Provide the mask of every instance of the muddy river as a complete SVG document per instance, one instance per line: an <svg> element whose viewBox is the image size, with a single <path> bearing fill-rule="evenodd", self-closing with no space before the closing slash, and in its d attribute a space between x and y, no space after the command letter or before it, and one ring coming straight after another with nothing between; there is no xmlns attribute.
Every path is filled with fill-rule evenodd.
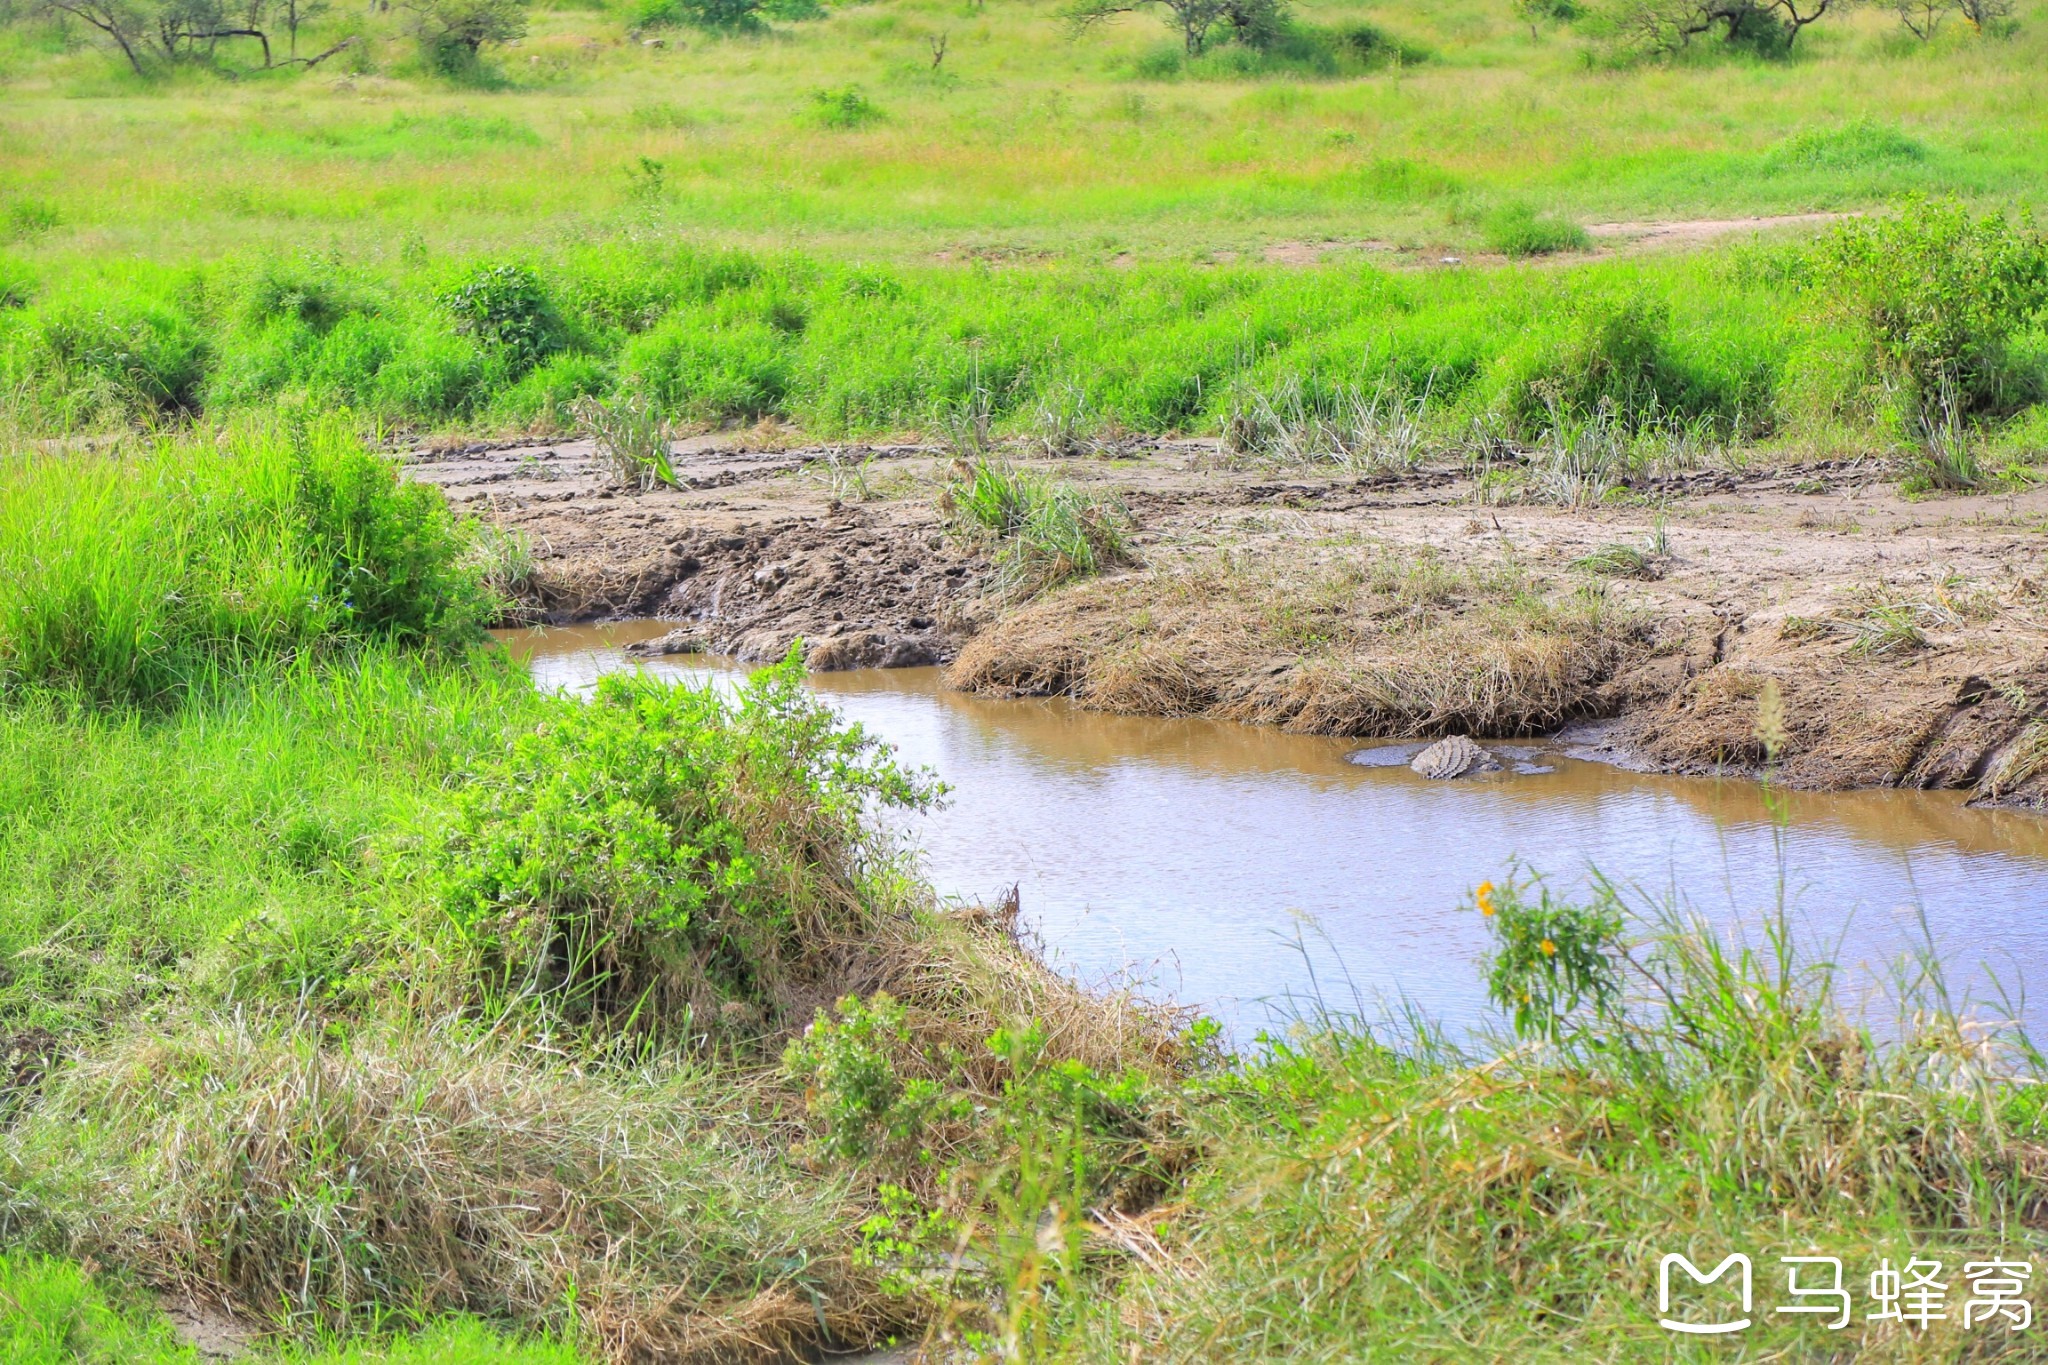
<svg viewBox="0 0 2048 1365"><path fill-rule="evenodd" d="M1571 758L1537 743L1516 772L1428 783L1402 766L1363 766L1346 760L1357 743L1212 722L1103 715L1052 701L995 701L943 690L936 668L814 675L816 691L953 788L945 808L904 824L942 895L980 900L1018 885L1025 917L1056 964L1089 981L1136 977L1158 992L1205 1007L1242 1037L1313 1004L1376 1014L1404 999L1458 1031L1487 1013L1475 965L1486 939L1468 900L1473 885L1525 866L1563 890L1582 889L1593 869L1651 899L1674 897L1730 934L1756 939L1782 893L1805 951L1843 964L1881 1026L1884 986L1901 956L1931 941L1954 991L1999 1012L2008 998L2037 1037L2048 1034L2048 824L2027 814L1967 810L1957 794L1884 791L1783 795L1786 821L1774 825L1760 787L1748 781L1645 776ZM664 622L508 634L543 686L582 687L603 671L640 665L618 647L667 632ZM672 658L645 665L658 674L704 679L738 671L718 659Z"/></svg>

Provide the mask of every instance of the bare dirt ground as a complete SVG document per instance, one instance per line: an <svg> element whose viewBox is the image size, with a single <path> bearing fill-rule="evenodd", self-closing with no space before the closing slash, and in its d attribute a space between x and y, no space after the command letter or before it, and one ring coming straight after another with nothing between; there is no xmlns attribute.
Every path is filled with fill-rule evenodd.
<svg viewBox="0 0 2048 1365"><path fill-rule="evenodd" d="M1638 250L1695 248L1718 239L1743 233L1761 233L1787 229L1816 228L1853 215L1830 212L1816 212L1785 215L1743 217L1720 219L1661 220L1588 224L1585 232L1604 247L1626 247Z"/></svg>
<svg viewBox="0 0 2048 1365"><path fill-rule="evenodd" d="M1363 478L1324 469L1222 468L1211 442L1138 442L1106 457L1039 462L1059 477L1119 497L1130 511L1141 567L1018 605L990 598L987 549L948 530L938 499L953 462L933 447L753 448L731 434L684 443L677 463L687 487L642 493L607 488L586 445L568 442L414 451L411 470L466 509L524 533L535 557L527 594L535 617L561 622L649 614L678 622L666 647L774 659L801 638L813 669L951 662L954 685L999 692L1058 692L1107 709L1210 715L1353 736L1572 733L1619 760L1665 771L1755 770L1770 761L1785 783L1812 788L1900 785L1972 789L1977 799L2048 809L2048 490L1910 501L1878 459L1688 472L1649 482L1598 508L1486 504L1462 468L1429 468ZM1614 545L1648 550L1639 577L1606 575L1576 561Z"/></svg>

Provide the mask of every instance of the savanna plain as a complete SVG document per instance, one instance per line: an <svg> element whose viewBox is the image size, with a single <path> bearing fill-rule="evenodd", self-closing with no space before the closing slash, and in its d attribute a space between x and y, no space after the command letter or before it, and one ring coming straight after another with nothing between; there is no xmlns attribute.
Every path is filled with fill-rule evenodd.
<svg viewBox="0 0 2048 1365"><path fill-rule="evenodd" d="M818 700L806 671L941 664L952 688L1377 741L1555 736L1635 767L1789 788L1905 787L2038 818L2048 797L2048 166L2048 15L2032 0L1440 0L1436 3L608 0L0 0L0 1362L746 1362L921 1351L932 1361L2044 1359L2041 1328L1995 1319L1863 1315L1866 1268L1922 1258L2048 1281L2048 1130L2042 1057L2015 1027L1952 996L1934 958L1906 962L1876 1013L1786 920L1745 945L1693 918L1686 888L1563 894L1526 868L1473 878L1493 1026L1475 1035L1313 1001L1252 1039L1141 989L1076 983L1039 960L1014 902L942 902L891 830L944 789ZM744 686L699 687L621 673L576 696L540 690L500 642L506 629L632 617L674 623L645 653L717 653L763 666ZM1726 1340L1659 1326L1660 1262L1736 1251L1759 1267L1755 1322ZM1859 1297L1854 1318L1766 1312L1779 1257L1839 1256Z"/></svg>

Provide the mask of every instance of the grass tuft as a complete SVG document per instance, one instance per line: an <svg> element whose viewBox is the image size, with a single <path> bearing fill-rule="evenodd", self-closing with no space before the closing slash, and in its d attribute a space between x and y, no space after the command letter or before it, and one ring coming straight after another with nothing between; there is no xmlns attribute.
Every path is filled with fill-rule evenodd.
<svg viewBox="0 0 2048 1365"><path fill-rule="evenodd" d="M987 458L961 463L955 478L940 495L942 508L960 529L993 542L997 563L996 590L1013 601L1031 598L1068 583L1135 563L1128 530L1129 517L1118 501Z"/></svg>

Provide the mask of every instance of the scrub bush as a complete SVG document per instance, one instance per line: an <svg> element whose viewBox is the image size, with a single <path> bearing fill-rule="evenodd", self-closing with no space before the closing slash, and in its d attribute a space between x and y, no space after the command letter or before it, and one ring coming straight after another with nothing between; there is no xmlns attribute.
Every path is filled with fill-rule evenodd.
<svg viewBox="0 0 2048 1365"><path fill-rule="evenodd" d="M1893 216L1848 221L1835 228L1819 247L1816 287L1828 306L1859 324L1882 375L1904 388L1911 401L1924 409L1949 391L1964 414L2008 411L2039 396L2044 379L2037 366L2017 363L2012 343L2048 310L2048 244L2027 216L2015 223L1998 213L1974 217L1958 202L1917 200Z"/></svg>
<svg viewBox="0 0 2048 1365"><path fill-rule="evenodd" d="M864 801L920 808L936 795L924 779L900 769L859 728L841 729L833 712L805 691L798 655L757 675L732 700L718 692L616 674L602 680L590 700L556 699L541 722L464 770L451 817L431 834L429 885L467 967L463 994L488 1012L531 1008L569 1023L681 1036L715 1024L721 1003L782 1007L828 956L833 943L854 940L876 915L866 880L883 859L858 822Z"/></svg>
<svg viewBox="0 0 2048 1365"><path fill-rule="evenodd" d="M526 372L565 345L564 327L547 288L536 273L521 265L498 264L479 267L463 282L442 295L442 303L456 319L458 329L502 350L515 377Z"/></svg>

